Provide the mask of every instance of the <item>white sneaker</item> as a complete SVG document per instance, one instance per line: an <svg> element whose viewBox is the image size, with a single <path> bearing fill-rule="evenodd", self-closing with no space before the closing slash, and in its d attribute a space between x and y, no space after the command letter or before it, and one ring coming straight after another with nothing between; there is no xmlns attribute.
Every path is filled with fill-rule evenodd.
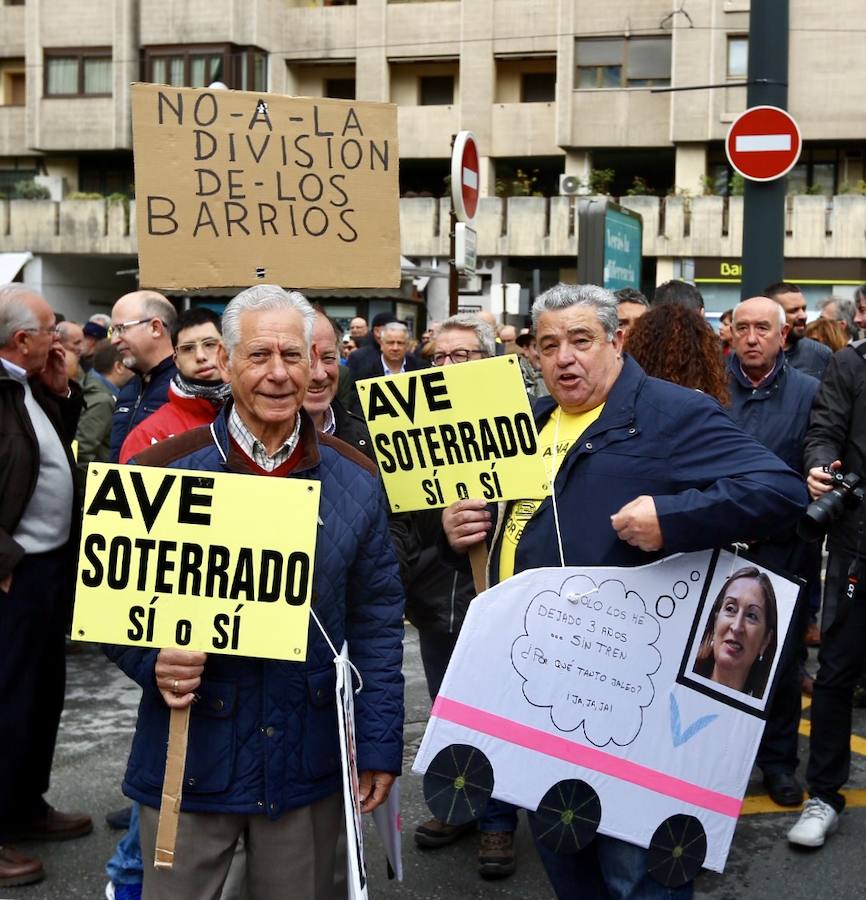
<svg viewBox="0 0 866 900"><path fill-rule="evenodd" d="M787 837L789 842L798 845L808 847L821 847L825 842L826 837L834 833L838 829L839 817L835 810L828 804L814 797L806 801L798 822L789 830Z"/></svg>

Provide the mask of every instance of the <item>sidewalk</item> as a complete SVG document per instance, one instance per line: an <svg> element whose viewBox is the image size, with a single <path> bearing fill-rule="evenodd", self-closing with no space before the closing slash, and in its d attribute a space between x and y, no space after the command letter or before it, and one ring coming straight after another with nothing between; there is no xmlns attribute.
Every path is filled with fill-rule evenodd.
<svg viewBox="0 0 866 900"><path fill-rule="evenodd" d="M128 803L119 793L140 692L94 645L74 645L68 657L67 703L61 726L49 801L58 808L84 810L94 817L95 833L81 840L55 844L20 843L21 850L43 859L48 877L39 885L0 890L0 900L98 900L104 896L104 866L120 834L107 828L103 815ZM416 823L430 817L422 797L421 778L410 773L411 763L421 739L430 706L418 651L417 632L407 626L404 673L406 678L406 742L402 783L405 883L387 881L384 855L373 827L367 827L366 840L370 900L461 900L465 898L549 900L552 896L523 817L517 834L518 868L513 878L486 883L476 873L477 838L471 834L456 845L432 852L417 849L411 836ZM696 898L759 900L782 897L786 900L818 900L829 897L863 896L866 879L866 855L861 852L866 835L866 789L859 808L850 808L843 817L840 831L821 852L797 852L788 846L783 836L796 817L796 811L778 811L741 817L725 875L701 874L696 885ZM866 756L854 753L850 788L866 788ZM866 710L855 710L855 732L866 735ZM806 738L801 741L801 775L808 749ZM760 782L754 777L749 793L761 793ZM866 752L866 743L860 738L855 748Z"/></svg>

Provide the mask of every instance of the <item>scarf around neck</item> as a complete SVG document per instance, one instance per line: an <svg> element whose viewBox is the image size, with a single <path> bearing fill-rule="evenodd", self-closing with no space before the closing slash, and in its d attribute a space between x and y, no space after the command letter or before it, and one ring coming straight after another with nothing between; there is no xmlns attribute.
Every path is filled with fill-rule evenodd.
<svg viewBox="0 0 866 900"><path fill-rule="evenodd" d="M178 371L172 379L172 385L181 396L202 398L208 400L217 408L221 407L231 397L231 385L223 382L203 381L192 379L186 379Z"/></svg>

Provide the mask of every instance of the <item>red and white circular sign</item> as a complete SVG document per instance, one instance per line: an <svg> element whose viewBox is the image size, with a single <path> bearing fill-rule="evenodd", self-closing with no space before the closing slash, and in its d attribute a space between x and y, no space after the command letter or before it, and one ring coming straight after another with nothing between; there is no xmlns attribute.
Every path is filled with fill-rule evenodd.
<svg viewBox="0 0 866 900"><path fill-rule="evenodd" d="M732 167L744 177L753 181L771 181L786 175L798 161L802 147L802 141L797 123L788 112L773 106L757 106L746 110L732 124L728 132L725 145L727 157Z"/></svg>
<svg viewBox="0 0 866 900"><path fill-rule="evenodd" d="M451 163L451 186L452 202L458 221L471 224L476 214L479 196L479 155L474 135L469 131L459 131L455 139Z"/></svg>

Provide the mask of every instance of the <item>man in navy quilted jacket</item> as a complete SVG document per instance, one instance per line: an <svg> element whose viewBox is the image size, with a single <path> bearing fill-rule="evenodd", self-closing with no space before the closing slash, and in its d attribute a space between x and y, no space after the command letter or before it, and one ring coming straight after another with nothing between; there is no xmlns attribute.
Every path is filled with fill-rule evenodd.
<svg viewBox="0 0 866 900"><path fill-rule="evenodd" d="M247 888L251 897L295 896L319 900L333 898L337 838L343 820L333 652L311 618L306 663L289 663L181 651L113 648L109 655L144 688L124 787L125 793L141 804L141 841L144 860L153 859L170 708L192 707L182 806L173 869L145 867L145 898L218 897L240 835L246 836ZM384 495L374 466L355 449L334 438L318 434L302 406L316 352L311 340L315 314L301 294L264 284L241 292L225 309L220 367L234 398L213 423L152 446L132 461L144 465L320 480L321 496L312 607L334 647L346 642L364 684L355 701L361 810L369 812L385 800L402 763L403 683L402 675L403 595L388 526Z"/></svg>

